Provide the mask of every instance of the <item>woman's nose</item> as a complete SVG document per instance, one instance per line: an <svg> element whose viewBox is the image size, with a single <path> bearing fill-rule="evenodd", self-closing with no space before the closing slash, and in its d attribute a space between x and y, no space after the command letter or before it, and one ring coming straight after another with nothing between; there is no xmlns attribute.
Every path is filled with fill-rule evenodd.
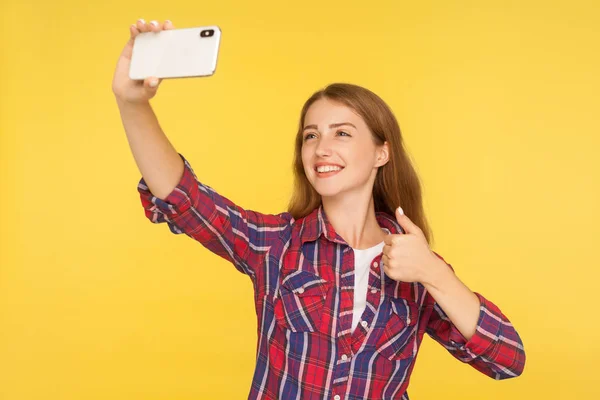
<svg viewBox="0 0 600 400"><path fill-rule="evenodd" d="M319 156L327 156L331 155L331 148L330 143L326 140L320 139L316 148L316 155Z"/></svg>

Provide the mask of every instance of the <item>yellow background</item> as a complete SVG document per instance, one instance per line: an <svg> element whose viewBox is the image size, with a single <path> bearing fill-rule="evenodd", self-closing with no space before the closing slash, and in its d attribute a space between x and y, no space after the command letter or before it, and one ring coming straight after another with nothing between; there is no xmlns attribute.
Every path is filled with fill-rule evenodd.
<svg viewBox="0 0 600 400"><path fill-rule="evenodd" d="M378 93L394 109L424 185L425 206L436 238L432 248L446 258L469 287L495 302L517 327L526 347L527 363L522 377L498 383L456 360L426 336L408 389L412 399L600 399L597 376L600 353L598 307L600 213L599 111L600 73L600 4L596 1L306 1L289 4L281 2L201 1L12 1L1 4L0 139L0 399L5 400L59 399L246 399L254 368L256 333L251 281L197 243L146 221L136 188L140 176L129 150L111 89L111 79L119 53L128 38L128 26L138 18L173 20L177 28L218 24L224 33L216 74L210 78L164 81L153 104L163 128L178 150L190 160L200 179L243 207L268 212L283 212L291 191L293 138L302 104L313 91L335 80L360 84Z"/></svg>

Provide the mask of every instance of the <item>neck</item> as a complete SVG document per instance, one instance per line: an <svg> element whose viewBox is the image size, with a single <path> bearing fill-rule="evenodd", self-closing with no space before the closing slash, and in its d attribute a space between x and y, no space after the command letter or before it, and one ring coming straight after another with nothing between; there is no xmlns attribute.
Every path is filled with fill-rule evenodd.
<svg viewBox="0 0 600 400"><path fill-rule="evenodd" d="M346 195L342 199L326 198L322 198L323 208L328 219L337 233L354 249L366 249L374 246L383 241L386 235L379 225L376 218L373 198L370 192L368 197L358 198Z"/></svg>

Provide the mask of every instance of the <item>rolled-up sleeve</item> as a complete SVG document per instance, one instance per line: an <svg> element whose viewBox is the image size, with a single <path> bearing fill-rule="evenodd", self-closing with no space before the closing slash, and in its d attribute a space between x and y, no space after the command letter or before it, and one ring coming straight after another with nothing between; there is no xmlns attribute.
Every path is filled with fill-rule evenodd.
<svg viewBox="0 0 600 400"><path fill-rule="evenodd" d="M512 324L497 306L480 294L475 292L480 302L480 310L476 330L473 336L468 340L464 337L437 303L435 303L427 327L427 332L431 337L442 345L456 358L463 362L467 363L484 374L498 380L519 376L523 371L525 363L525 354L522 341Z"/></svg>
<svg viewBox="0 0 600 400"><path fill-rule="evenodd" d="M152 194L142 177L138 184L138 189L146 217L155 224L166 223L173 234L184 234L196 240L212 252L231 262L241 272L254 277L256 272L256 265L264 254L285 229L289 228L293 220L289 212L273 215L244 209L218 193L209 186L199 181L187 159L180 154L184 164L184 172L179 182L172 192L163 200Z"/></svg>

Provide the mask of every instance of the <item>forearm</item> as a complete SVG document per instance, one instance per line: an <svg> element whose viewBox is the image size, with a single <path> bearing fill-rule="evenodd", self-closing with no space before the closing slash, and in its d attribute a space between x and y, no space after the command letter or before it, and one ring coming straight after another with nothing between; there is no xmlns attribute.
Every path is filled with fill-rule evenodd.
<svg viewBox="0 0 600 400"><path fill-rule="evenodd" d="M427 272L421 281L427 290L442 309L447 315L450 320L467 340L471 338L475 332L480 312L480 302L478 297L463 283L460 280L444 261L436 257L436 260L432 262L431 267L426 269Z"/></svg>
<svg viewBox="0 0 600 400"><path fill-rule="evenodd" d="M523 372L525 361L525 354L522 341L511 323L496 305L478 293L474 293L458 279L452 268L439 256L422 269L422 275L419 280L426 288L436 302L429 318L427 330L431 337L443 345L456 358L471 365L478 370L495 379L504 379L518 376Z"/></svg>
<svg viewBox="0 0 600 400"><path fill-rule="evenodd" d="M183 161L162 130L155 114L148 102L140 103L129 103L116 99L129 145L138 168L150 190L156 197L163 199L174 190L183 175L184 166Z"/></svg>

